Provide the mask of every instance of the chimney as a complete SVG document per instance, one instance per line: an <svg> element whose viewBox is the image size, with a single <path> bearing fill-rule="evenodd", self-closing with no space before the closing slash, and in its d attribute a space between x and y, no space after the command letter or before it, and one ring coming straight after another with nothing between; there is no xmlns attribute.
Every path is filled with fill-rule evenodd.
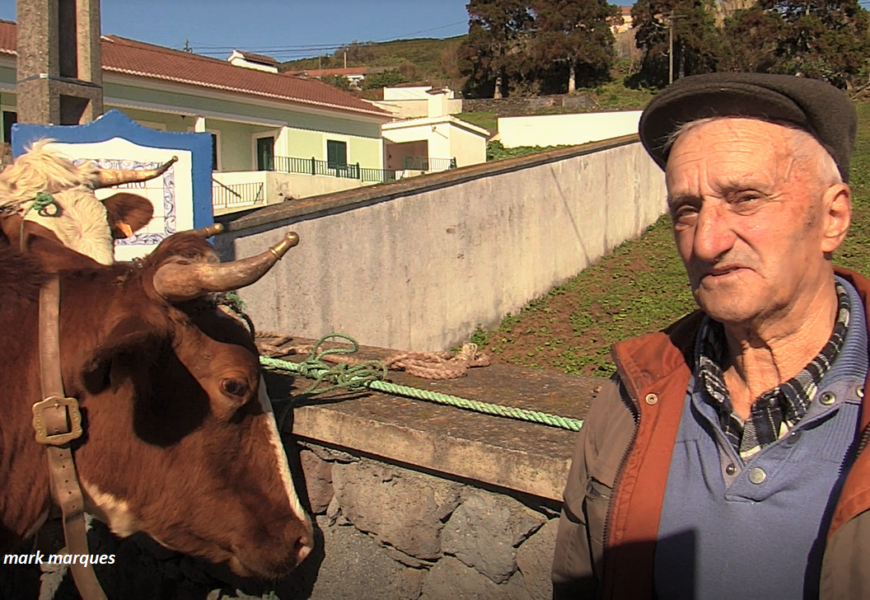
<svg viewBox="0 0 870 600"><path fill-rule="evenodd" d="M447 88L441 88L433 88L425 92L429 95L428 102L428 117L431 118L443 117L449 115L448 102L453 93Z"/></svg>

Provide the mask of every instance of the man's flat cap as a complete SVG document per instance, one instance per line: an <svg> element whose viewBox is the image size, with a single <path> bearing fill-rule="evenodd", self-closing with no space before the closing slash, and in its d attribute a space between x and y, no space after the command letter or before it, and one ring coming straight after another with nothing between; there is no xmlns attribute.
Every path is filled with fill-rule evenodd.
<svg viewBox="0 0 870 600"><path fill-rule="evenodd" d="M749 117L768 121L790 123L810 133L822 144L835 160L844 181L848 182L850 159L857 133L857 116L854 107L843 92L823 81L787 75L748 73L715 73L685 77L678 80L656 95L643 112L639 124L639 132L643 145L657 164L664 169L669 155L668 138L679 126L698 119L721 116Z"/></svg>

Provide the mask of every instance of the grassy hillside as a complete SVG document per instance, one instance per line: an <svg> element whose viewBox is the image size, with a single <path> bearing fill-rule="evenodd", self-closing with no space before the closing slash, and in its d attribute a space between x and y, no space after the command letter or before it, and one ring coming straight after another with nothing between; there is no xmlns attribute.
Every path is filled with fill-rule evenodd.
<svg viewBox="0 0 870 600"><path fill-rule="evenodd" d="M400 70L412 81L431 81L459 80L461 76L456 65L456 51L466 35L443 39L423 38L374 43L355 43L348 46L347 63L348 67L362 66L381 67L393 67ZM334 55L296 60L282 63L279 68L283 71L288 70L317 69L319 65L323 68L339 68L344 66L344 51L338 51Z"/></svg>

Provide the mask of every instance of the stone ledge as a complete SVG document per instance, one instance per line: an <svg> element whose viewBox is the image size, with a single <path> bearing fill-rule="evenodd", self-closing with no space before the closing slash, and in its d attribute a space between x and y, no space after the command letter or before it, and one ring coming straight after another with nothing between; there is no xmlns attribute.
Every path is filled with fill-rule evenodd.
<svg viewBox="0 0 870 600"><path fill-rule="evenodd" d="M443 405L375 392L353 393L334 392L322 395L295 409L291 432L300 438L370 455L458 478L467 479L560 502L576 437L575 432L537 424L481 414ZM402 372L390 371L390 380L399 384L440 392L474 400L541 411L579 419L584 419L589 404L602 380L504 365L494 365L471 370L461 379L438 381L420 379ZM267 373L266 380L270 396L275 400L298 394L311 383L307 379ZM392 353L384 349L360 347L359 358L383 358ZM294 344L304 344L310 340L293 339ZM302 357L289 357L300 362Z"/></svg>

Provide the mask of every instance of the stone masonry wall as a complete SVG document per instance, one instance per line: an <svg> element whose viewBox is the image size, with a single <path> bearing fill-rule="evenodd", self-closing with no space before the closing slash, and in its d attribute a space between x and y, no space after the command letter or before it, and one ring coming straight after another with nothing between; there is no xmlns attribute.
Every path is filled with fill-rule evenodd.
<svg viewBox="0 0 870 600"><path fill-rule="evenodd" d="M558 506L536 499L516 497L306 443L299 454L312 511L322 537L322 554L299 570L298 579L317 579L302 586L311 590L310 600L337 600L347 598L381 600L452 600L456 598L484 599L543 600L551 598L550 568L558 519Z"/></svg>
<svg viewBox="0 0 870 600"><path fill-rule="evenodd" d="M499 117L520 116L534 114L539 110L551 108L563 108L578 112L584 112L598 110L598 106L593 99L588 96L582 94L578 95L558 95L535 97L531 98L513 97L497 99L463 99L462 104L463 112L495 112Z"/></svg>

